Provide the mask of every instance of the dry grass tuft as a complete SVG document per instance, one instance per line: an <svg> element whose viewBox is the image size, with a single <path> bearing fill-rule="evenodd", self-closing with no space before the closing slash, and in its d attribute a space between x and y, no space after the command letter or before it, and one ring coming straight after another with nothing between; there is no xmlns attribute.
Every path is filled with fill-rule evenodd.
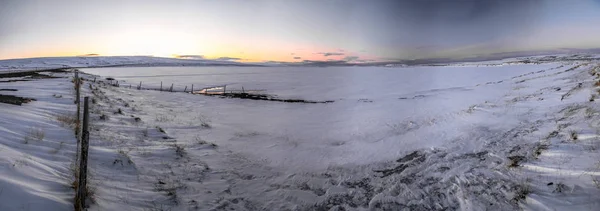
<svg viewBox="0 0 600 211"><path fill-rule="evenodd" d="M512 156L508 157L509 160L508 167L519 167L521 162L525 161L527 159L523 156Z"/></svg>
<svg viewBox="0 0 600 211"><path fill-rule="evenodd" d="M156 126L156 129L160 132L164 134L166 134L166 131L162 128L160 126Z"/></svg>
<svg viewBox="0 0 600 211"><path fill-rule="evenodd" d="M77 119L75 114L70 114L72 115L66 114L60 114L56 116L56 120L61 123L63 127L73 127L76 125Z"/></svg>
<svg viewBox="0 0 600 211"><path fill-rule="evenodd" d="M45 133L43 129L34 127L31 127L27 132L27 133L24 138L25 145L29 143L29 141L43 141L43 140L45 137Z"/></svg>
<svg viewBox="0 0 600 211"><path fill-rule="evenodd" d="M568 133L570 133L570 136L571 140L576 141L578 140L578 135L576 131L572 130Z"/></svg>
<svg viewBox="0 0 600 211"><path fill-rule="evenodd" d="M148 137L148 134L149 132L147 127L146 129L142 130L142 133L143 137Z"/></svg>
<svg viewBox="0 0 600 211"><path fill-rule="evenodd" d="M520 184L515 187L515 195L513 199L513 201L518 202L524 201L529 194L532 193L531 187L527 184Z"/></svg>
<svg viewBox="0 0 600 211"><path fill-rule="evenodd" d="M534 154L536 158L540 155L541 155L541 153L549 148L549 144L545 143L541 143L537 145L535 149Z"/></svg>
<svg viewBox="0 0 600 211"><path fill-rule="evenodd" d="M186 154L185 147L181 145L175 144L173 146L174 150L175 148L176 155L180 157L181 158L185 157Z"/></svg>
<svg viewBox="0 0 600 211"><path fill-rule="evenodd" d="M99 116L100 120L101 120L105 121L109 119L109 118L110 117L105 114L101 114L100 118Z"/></svg>

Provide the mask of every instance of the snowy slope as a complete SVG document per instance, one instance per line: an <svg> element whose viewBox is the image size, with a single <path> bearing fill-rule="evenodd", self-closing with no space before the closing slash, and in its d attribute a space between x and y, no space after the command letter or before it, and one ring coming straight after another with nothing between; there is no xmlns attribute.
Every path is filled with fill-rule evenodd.
<svg viewBox="0 0 600 211"><path fill-rule="evenodd" d="M95 136L101 152L125 150L127 165L122 165L130 178L137 178L133 186L130 179L121 180L122 174L111 177L111 164L107 160L95 167L105 182L94 209L115 209L137 200L142 209L151 209L250 210L335 210L400 209L419 210L513 210L521 208L528 210L596 210L599 205L600 188L597 183L600 170L597 149L600 145L596 132L599 106L589 101L594 77L588 72L598 64L584 65L568 63L547 65L515 65L515 75L488 78L489 82L471 81L464 76L461 87L452 87L456 81L446 82L449 86L409 93L387 95L380 93L366 100L352 92L337 91L345 97L330 104L292 104L198 96L181 93L142 91L99 85L95 94L100 100L97 111L110 116L109 120L96 123L106 131L113 131ZM360 82L378 83L377 77L359 76ZM581 135L577 140L570 140L572 130ZM462 71L456 67L445 67L457 74ZM119 107L124 114L112 115ZM506 70L489 67L483 71ZM125 190L118 188L129 184Z"/></svg>
<svg viewBox="0 0 600 211"><path fill-rule="evenodd" d="M72 85L66 75L55 74L55 76L64 76L65 78L0 83L0 95L14 95L37 99L22 106L0 103L0 210L68 210L73 208L72 201L75 192L69 187L74 177L70 167L73 161L76 140L72 130L63 126L57 119L64 115L73 115L75 110L71 89ZM5 81L19 78L0 78L0 81ZM17 91L9 91L5 89L17 89Z"/></svg>
<svg viewBox="0 0 600 211"><path fill-rule="evenodd" d="M195 66L218 65L238 65L245 66L247 65L237 62L201 59L195 60L184 59L166 58L146 56L109 56L111 57L100 56L96 57L58 57L36 58L2 60L0 60L0 71L14 71L23 70L46 69L70 67L95 67L118 66Z"/></svg>
<svg viewBox="0 0 600 211"><path fill-rule="evenodd" d="M212 75L197 75L193 77L221 80L251 80L272 90L279 96L291 96L292 91L284 86L299 87L296 97L336 98L333 104L303 104L235 99L114 87L101 82L84 85L84 96L92 96L90 165L94 204L90 210L484 210L596 210L600 205L600 148L600 105L589 98L598 96L594 83L600 73L598 63L571 62L539 65L514 65L507 67L446 67L407 69L355 69L318 69L341 74L304 70L304 78L292 69L275 73L266 68L266 79L250 67L231 70L223 79ZM74 144L71 131L63 128L49 116L73 110L69 78L35 81L0 83L0 89L16 88L20 91L0 91L0 94L12 94L37 98L37 101L19 106L1 104L0 145L3 149L0 158L7 168L0 169L0 175L25 174L0 184L0 189L27 189L21 198L59 209L67 206L72 190L67 187L70 161ZM22 119L33 119L56 129L57 133L47 131L43 141L22 142L29 132L22 125L40 126ZM24 202L0 193L0 202L5 202L8 210L24 206ZM29 155L35 162L47 164L10 167L12 163L21 163L19 153ZM64 198L56 199L33 190L51 190ZM49 156L54 150L44 150L44 144L53 144L61 156ZM341 84L351 89L328 88L327 82ZM395 77L403 74L415 74L408 78ZM64 144L57 143L57 137L63 138ZM103 69L92 69L101 75ZM120 68L125 72L137 69ZM408 82L394 85L393 81ZM420 79L418 73L428 76ZM51 97L61 93L61 98Z"/></svg>

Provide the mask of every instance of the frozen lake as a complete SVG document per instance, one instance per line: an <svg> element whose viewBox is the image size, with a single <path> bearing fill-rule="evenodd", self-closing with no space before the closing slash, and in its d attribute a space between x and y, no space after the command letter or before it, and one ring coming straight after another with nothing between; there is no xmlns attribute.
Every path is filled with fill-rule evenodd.
<svg viewBox="0 0 600 211"><path fill-rule="evenodd" d="M556 65L518 65L520 66L462 67L419 67L397 68L371 67L329 67L325 68L315 67L149 67L103 68L82 69L82 71L93 74L125 80L135 86L142 80L144 86L159 87L162 80L163 86L168 87L173 83L176 89L182 89L186 86L205 87L226 85L233 89L264 89L269 94L273 94L287 98L298 98L314 100L361 99L373 99L382 100L431 90L467 87L509 79L514 76L537 70L546 69Z"/></svg>
<svg viewBox="0 0 600 211"><path fill-rule="evenodd" d="M298 98L312 100L335 100L329 104L297 104L195 96L182 93L162 93L166 101L180 101L181 106L195 107L193 111L207 117L215 123L233 127L238 133L263 134L259 136L235 137L244 141L224 141L220 144L229 145L242 153L275 166L294 166L300 168L325 168L334 164L361 164L392 159L411 150L434 147L443 147L456 138L472 131L473 125L488 125L498 128L518 121L519 107L511 108L512 113L491 119L488 114L470 115L464 112L482 103L504 103L502 97L511 91L513 85L512 77L559 66L559 64L527 65L471 67L412 67L408 68L354 67L302 68L296 67L162 67L104 68L81 70L88 73L125 80L122 84L143 82L145 86L159 86L162 80L167 88L172 82L183 89L184 84L200 87L226 85L230 88L265 89L267 94L273 94L283 98ZM468 139L460 143L466 151L478 150L483 143ZM213 139L227 139L222 135L213 134Z"/></svg>

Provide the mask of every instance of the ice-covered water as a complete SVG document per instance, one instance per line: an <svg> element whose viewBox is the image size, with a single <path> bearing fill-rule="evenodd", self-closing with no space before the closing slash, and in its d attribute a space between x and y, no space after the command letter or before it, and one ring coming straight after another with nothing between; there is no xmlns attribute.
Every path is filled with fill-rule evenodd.
<svg viewBox="0 0 600 211"><path fill-rule="evenodd" d="M185 94L165 94L169 101L186 102L198 112L220 124L231 126L239 135L223 143L237 149L242 153L277 166L293 166L299 169L320 169L335 164L361 164L392 159L415 149L444 146L474 125L482 123L504 125L519 121L513 116L508 115L492 120L483 115L463 115L473 106L484 102L499 103L512 85L512 77L531 72L553 68L560 64L528 65L485 67L467 67L353 68L246 67L151 67L84 69L82 71L116 79L135 84L142 80L146 86L174 83L178 85L195 83L195 87L203 86L224 85L254 89L265 89L267 93L283 97L317 100L334 100L334 103L317 105L264 102L236 99L225 99L207 101L199 97L197 101ZM467 152L481 148L481 142L466 140L461 143Z"/></svg>
<svg viewBox="0 0 600 211"><path fill-rule="evenodd" d="M429 90L467 87L489 82L495 82L536 70L545 69L556 65L541 65L498 66L482 67L473 66L469 67L418 67L396 68L372 67L329 67L325 68L313 67L141 67L81 69L85 72L124 80L135 85L142 81L144 86L160 86L161 80L166 88L173 83L176 89L182 89L186 86L205 87L224 85L234 89L263 89L268 93L288 98L299 98L315 100L359 99L363 98L374 99L387 99Z"/></svg>

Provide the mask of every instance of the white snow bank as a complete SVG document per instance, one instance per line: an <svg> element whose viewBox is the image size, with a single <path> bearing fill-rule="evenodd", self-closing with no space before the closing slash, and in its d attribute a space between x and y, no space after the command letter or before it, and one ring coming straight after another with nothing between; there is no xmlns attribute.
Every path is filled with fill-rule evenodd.
<svg viewBox="0 0 600 211"><path fill-rule="evenodd" d="M75 113L70 87L72 87L66 78L60 78L20 82L0 83L0 89L18 89L18 91L0 91L1 95L14 95L36 99L36 101L24 104L22 106L0 103L0 210L65 210L72 209L72 200L74 193L70 187L72 179L70 168L74 155L76 140L72 130L61 126L57 119L59 115L71 114ZM62 96L59 98L53 96Z"/></svg>
<svg viewBox="0 0 600 211"><path fill-rule="evenodd" d="M563 160L564 173L541 178L554 161L550 155L564 146L554 142L546 149L537 147L555 130L560 134L568 134L570 130L582 130L575 122L588 121L584 118L560 119L576 104L594 107L588 100L593 79L587 71L595 65L561 64L468 68L442 67L438 69L416 68L423 75L405 79L397 77L415 70L391 69L392 73L376 69L346 69L346 74L330 75L327 71L345 71L330 68L314 70L306 69L275 70L235 69L193 69L169 69L174 76L164 75L156 80L189 81L231 80L225 84L246 84L251 82L279 96L330 100L332 96L342 96L329 104L300 104L232 99L176 93L137 90L99 85L99 112L109 116L108 121L98 121L104 132L97 140L111 150L125 148L137 171L127 171L137 176L136 192L115 188L130 184L131 180L109 175L113 164L107 162L96 167L105 171L102 181L111 181L104 191L113 194L100 196L96 209L113 209L137 198L152 207L160 205L177 210L199 209L272 210L291 209L308 210L337 208L354 209L431 209L491 210L538 209L555 206L591 210L598 206L600 189L595 187L593 178L599 171L594 162L600 160L597 155L576 150L566 153L579 159ZM99 74L137 82L135 77L118 77L142 74L152 75L157 69L122 68L118 69L94 69ZM596 136L583 134L581 142L595 140ZM563 186L575 191L572 196L562 192ZM128 201L112 199L127 194ZM289 87L297 87L294 95L285 95L292 92ZM124 114L113 114L120 108ZM420 76L431 80L419 81ZM534 156L538 148L541 154ZM154 197L146 197L154 191Z"/></svg>

